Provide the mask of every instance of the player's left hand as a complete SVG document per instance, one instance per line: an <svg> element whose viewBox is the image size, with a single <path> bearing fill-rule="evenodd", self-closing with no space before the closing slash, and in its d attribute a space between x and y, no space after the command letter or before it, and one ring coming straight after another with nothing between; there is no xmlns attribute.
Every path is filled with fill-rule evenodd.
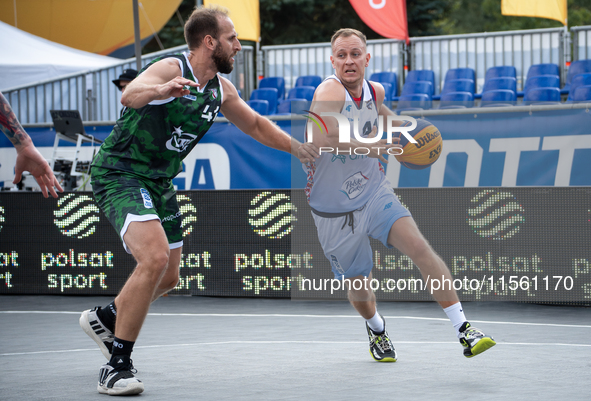
<svg viewBox="0 0 591 401"><path fill-rule="evenodd" d="M58 197L54 187L63 193L63 189L56 178L49 164L35 147L31 145L32 146L26 146L18 150L15 168L15 177L13 183L16 184L21 181L23 171L27 171L31 173L37 182L45 198L48 198L48 190L54 198Z"/></svg>

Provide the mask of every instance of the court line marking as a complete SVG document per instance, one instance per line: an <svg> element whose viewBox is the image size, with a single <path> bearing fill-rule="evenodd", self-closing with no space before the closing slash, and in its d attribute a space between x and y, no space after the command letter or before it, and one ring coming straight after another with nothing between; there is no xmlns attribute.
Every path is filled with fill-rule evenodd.
<svg viewBox="0 0 591 401"><path fill-rule="evenodd" d="M254 345L285 344L367 344L367 341L327 341L305 340L284 340L270 341L248 340L236 340L234 341L208 342L198 343L168 344L155 345L135 346L134 349L145 349L164 348L185 347L206 346L229 345L239 345L243 344ZM53 350L41 351L37 351L10 353L1 353L0 357L5 356L14 356L33 355L59 353L82 352L96 352L98 348L89 348L85 349ZM591 344L546 343L499 342L498 342L497 345L538 346L554 346L577 347L591 347ZM457 341L434 341L430 342L418 341L395 341L395 344L450 344L457 345Z"/></svg>
<svg viewBox="0 0 591 401"><path fill-rule="evenodd" d="M275 317L310 318L354 318L359 319L360 315L322 315L300 314L249 314L227 313L149 313L148 316L177 316L200 317ZM552 323L515 322L505 321L498 321L476 320L470 319L470 323L500 324L534 326L561 327L576 328L591 328L591 325L560 324ZM0 311L0 314L73 314L80 315L80 311ZM412 316L391 316L385 315L384 317L388 319L398 319L421 320L438 321L449 322L449 319L445 318L414 317Z"/></svg>

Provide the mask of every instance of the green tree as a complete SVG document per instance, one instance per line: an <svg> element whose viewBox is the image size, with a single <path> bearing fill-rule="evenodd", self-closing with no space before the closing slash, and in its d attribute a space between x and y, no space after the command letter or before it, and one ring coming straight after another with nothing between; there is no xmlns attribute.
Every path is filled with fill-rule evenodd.
<svg viewBox="0 0 591 401"><path fill-rule="evenodd" d="M195 0L183 0L178 9L178 13L173 14L172 16L162 29L158 32L158 36L162 44L164 49L168 49L174 47L186 44L184 37L184 23L190 15L194 9L196 4ZM161 49L155 37L153 37L142 49L142 54L147 54L161 50Z"/></svg>
<svg viewBox="0 0 591 401"><path fill-rule="evenodd" d="M409 34L410 37L421 36L430 36L443 34L442 25L438 22L447 16L450 12L453 4L448 0L416 0L414 1L407 1L407 15Z"/></svg>
<svg viewBox="0 0 591 401"><path fill-rule="evenodd" d="M369 39L381 38L381 36L371 30L358 16L348 0L260 0L261 36L261 45L290 44L324 42L328 41L335 31L344 27L354 28L364 32Z"/></svg>
<svg viewBox="0 0 591 401"><path fill-rule="evenodd" d="M509 16L501 15L501 0L452 0L450 13L436 22L445 34L456 34L531 29L563 27L559 21L544 18ZM587 25L591 23L591 5L588 0L568 0L568 26Z"/></svg>
<svg viewBox="0 0 591 401"><path fill-rule="evenodd" d="M260 0L261 45L312 43L328 41L335 31L343 27L355 28L365 33L369 40L382 38L365 24L358 16L348 0ZM558 21L541 18L505 16L501 15L501 0L407 0L407 14L410 37L529 29L558 27L562 26ZM165 49L184 44L183 25L176 13L158 34ZM568 21L570 26L591 25L591 4L589 0L568 0ZM183 0L179 8L181 19L186 20L195 6L195 0ZM157 40L153 39L142 49L144 54L160 50Z"/></svg>

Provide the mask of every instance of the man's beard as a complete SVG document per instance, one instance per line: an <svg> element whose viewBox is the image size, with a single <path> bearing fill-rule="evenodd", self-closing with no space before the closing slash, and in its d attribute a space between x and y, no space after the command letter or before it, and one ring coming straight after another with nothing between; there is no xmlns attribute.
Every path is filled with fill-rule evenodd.
<svg viewBox="0 0 591 401"><path fill-rule="evenodd" d="M218 45L212 54L212 58L215 65L217 69L220 73L227 74L231 73L233 69L232 56L226 56L223 52L220 45Z"/></svg>

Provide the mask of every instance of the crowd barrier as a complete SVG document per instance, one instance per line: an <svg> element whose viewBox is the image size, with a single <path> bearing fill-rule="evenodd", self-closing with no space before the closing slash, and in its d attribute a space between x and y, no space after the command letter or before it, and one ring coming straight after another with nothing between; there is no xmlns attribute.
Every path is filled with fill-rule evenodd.
<svg viewBox="0 0 591 401"><path fill-rule="evenodd" d="M438 187L541 186L591 186L591 135L588 129L591 124L590 104L571 104L543 106L524 106L434 110L403 112L418 118L425 118L439 128L443 139L442 153L436 163L424 170L409 170L393 159L385 167L386 175L394 187ZM174 181L179 189L285 189L306 187L306 177L298 160L284 152L269 148L259 143L222 118L218 118L210 130L184 161L183 170ZM6 137L0 136L0 185L10 187L17 153ZM38 125L25 128L41 152L48 160L52 156L55 133L50 125ZM297 115L271 116L281 128L300 141L304 140L305 117ZM86 126L86 131L103 140L110 132L112 125L92 125ZM92 159L93 148L84 145L81 159Z"/></svg>
<svg viewBox="0 0 591 401"><path fill-rule="evenodd" d="M307 75L316 75L324 78L332 74L333 70L330 60L331 52L331 42L311 44L265 46L261 48L264 64L264 75L285 77L286 92L295 85L296 77ZM404 42L396 40L368 40L367 45L367 50L372 55L366 71L367 78L374 72L395 72L399 76L404 72ZM400 90L403 84L400 82Z"/></svg>
<svg viewBox="0 0 591 401"><path fill-rule="evenodd" d="M368 51L373 55L366 73L368 77L375 72L396 72L398 76L399 93L404 83L405 67L412 70L431 69L435 72L435 94L439 94L446 70L458 67L468 67L476 69L477 93L482 89L486 68L501 65L514 65L517 70L517 89L522 89L529 66L536 63L555 63L561 67L561 83L565 83L566 66L570 59L570 33L561 28L410 38L410 47L397 40L368 40ZM114 121L121 111L120 94L111 81L119 76L125 68L135 68L135 59L128 59L112 67L68 75L55 80L36 83L3 91L21 123L28 124L50 122L49 109L78 109L84 121ZM330 61L330 43L321 43L294 45L262 46L256 57L259 68L254 66L255 51L252 46L244 46L236 57L235 69L228 77L247 100L256 87L255 74L285 77L286 92L294 86L296 78L303 75L318 75L324 78L333 73ZM573 46L573 60L591 58L591 26L571 27ZM142 66L158 56L186 50L187 45L142 56Z"/></svg>
<svg viewBox="0 0 591 401"><path fill-rule="evenodd" d="M21 124L46 123L51 121L50 110L79 110L84 121L114 121L119 117L122 107L120 101L121 93L111 81L118 78L122 71L129 68L136 69L136 58L124 60L111 67L68 75L58 79L35 83L21 87L8 89L1 91L9 102ZM243 46L241 51L235 57L235 67L231 74L225 75L242 93L250 93L254 88L254 73L253 66L254 54L252 46ZM161 56L187 51L188 47L184 45L142 56L142 66L146 65L154 59Z"/></svg>
<svg viewBox="0 0 591 401"><path fill-rule="evenodd" d="M476 93L480 93L484 84L486 71L491 67L508 65L516 68L517 87L519 91L523 90L529 67L534 64L547 63L557 64L561 69L561 79L563 83L566 77L564 54L564 29L560 28L546 29L494 32L459 35L444 35L440 36L411 38L411 63L413 70L433 70L435 75L435 95L441 91L447 70L454 68L471 68L475 70L476 80Z"/></svg>
<svg viewBox="0 0 591 401"><path fill-rule="evenodd" d="M591 26L581 26L577 27L571 27L573 46L573 60L578 60L591 59Z"/></svg>

